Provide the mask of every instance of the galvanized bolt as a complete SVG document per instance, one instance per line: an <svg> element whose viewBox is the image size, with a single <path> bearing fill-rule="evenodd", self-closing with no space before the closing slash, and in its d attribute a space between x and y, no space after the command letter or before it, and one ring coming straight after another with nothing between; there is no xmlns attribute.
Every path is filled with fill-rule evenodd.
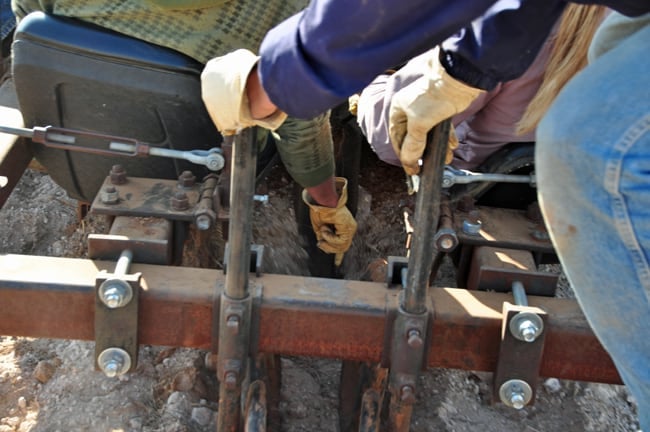
<svg viewBox="0 0 650 432"><path fill-rule="evenodd" d="M416 401L414 389L411 385L405 385L400 388L400 401L406 404L414 404Z"/></svg>
<svg viewBox="0 0 650 432"><path fill-rule="evenodd" d="M179 211L183 211L189 209L189 200L186 193L181 191L177 191L173 196L171 200L171 206L173 210Z"/></svg>
<svg viewBox="0 0 650 432"><path fill-rule="evenodd" d="M482 225L480 218L480 212L477 210L473 210L469 212L467 219L463 220L462 228L463 232L469 235L479 235Z"/></svg>
<svg viewBox="0 0 650 432"><path fill-rule="evenodd" d="M502 384L499 390L499 395L502 402L508 406L520 410L529 403L532 398L532 389L528 383L522 380L516 379L511 379Z"/></svg>
<svg viewBox="0 0 650 432"><path fill-rule="evenodd" d="M414 349L418 349L422 347L423 343L422 337L421 336L421 332L417 329L410 329L407 333L407 343L410 347Z"/></svg>
<svg viewBox="0 0 650 432"><path fill-rule="evenodd" d="M232 390L234 390L237 383L237 373L233 371L229 371L225 373L224 378L224 383L227 389Z"/></svg>
<svg viewBox="0 0 650 432"><path fill-rule="evenodd" d="M110 309L114 309L126 306L133 298L133 291L131 285L124 281L119 279L108 279L101 284L98 290L98 294L101 301Z"/></svg>
<svg viewBox="0 0 650 432"><path fill-rule="evenodd" d="M205 214L201 214L195 218L195 224L199 230L204 231L209 230L212 225L212 219L209 215Z"/></svg>
<svg viewBox="0 0 650 432"><path fill-rule="evenodd" d="M113 377L121 375L127 372L131 366L131 359L129 354L121 348L112 347L106 349L100 353L97 359L97 363L99 367L107 377Z"/></svg>
<svg viewBox="0 0 650 432"><path fill-rule="evenodd" d="M178 185L185 188L190 188L194 186L195 185L196 177L191 171L187 170L181 173L178 178Z"/></svg>
<svg viewBox="0 0 650 432"><path fill-rule="evenodd" d="M519 323L518 330L519 334L522 339L527 342L531 342L535 341L540 332L540 330L535 323L530 320L523 320Z"/></svg>
<svg viewBox="0 0 650 432"><path fill-rule="evenodd" d="M269 200L269 198L268 194L255 194L253 197L254 201L256 201L260 202L264 204L267 204Z"/></svg>
<svg viewBox="0 0 650 432"><path fill-rule="evenodd" d="M228 316L226 321L226 325L233 333L237 333L239 332L240 324L240 320L238 316L236 315L231 315L229 316Z"/></svg>
<svg viewBox="0 0 650 432"><path fill-rule="evenodd" d="M101 202L108 205L117 204L119 201L119 194L117 190L114 186L106 186L100 193Z"/></svg>
<svg viewBox="0 0 650 432"><path fill-rule="evenodd" d="M544 224L543 223L537 225L533 228L531 232L531 236L535 239L541 241L550 241L550 236Z"/></svg>
<svg viewBox="0 0 650 432"><path fill-rule="evenodd" d="M127 174L125 170L122 165L117 164L113 165L109 174L111 183L114 185L121 185L127 183Z"/></svg>

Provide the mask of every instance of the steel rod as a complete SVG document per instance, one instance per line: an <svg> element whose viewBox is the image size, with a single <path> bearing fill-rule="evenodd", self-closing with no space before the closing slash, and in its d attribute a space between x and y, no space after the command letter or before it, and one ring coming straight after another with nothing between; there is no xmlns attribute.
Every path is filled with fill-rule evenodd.
<svg viewBox="0 0 650 432"><path fill-rule="evenodd" d="M248 276L250 269L251 222L252 218L253 198L255 190L255 169L257 157L257 142L254 128L247 128L236 135L233 147L230 186L230 212L228 245L229 253L227 264L226 285L225 292L227 296L233 299L242 299L248 296Z"/></svg>
<svg viewBox="0 0 650 432"><path fill-rule="evenodd" d="M447 150L450 121L446 120L434 128L423 156L423 164L421 168L421 178L416 200L415 225L409 257L407 281L404 294L403 307L406 312L416 314L422 313L426 310L425 299L433 260L434 246L433 237L439 220L443 167Z"/></svg>

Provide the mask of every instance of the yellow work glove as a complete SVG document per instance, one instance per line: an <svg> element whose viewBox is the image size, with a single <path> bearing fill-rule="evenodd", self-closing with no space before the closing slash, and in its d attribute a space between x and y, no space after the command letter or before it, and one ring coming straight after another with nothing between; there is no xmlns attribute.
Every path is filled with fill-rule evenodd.
<svg viewBox="0 0 650 432"><path fill-rule="evenodd" d="M201 74L201 88L203 101L212 120L223 135L233 135L239 130L247 127L258 126L272 130L276 129L283 123L287 116L284 112L278 110L270 116L260 120L253 119L250 113L249 101L246 92L246 83L249 75L257 63L260 57L245 49L240 49L220 57L209 60Z"/></svg>
<svg viewBox="0 0 650 432"><path fill-rule="evenodd" d="M392 99L389 111L389 133L392 145L402 164L404 169L408 175L414 175L419 173L419 161L425 149L427 133L436 125L448 118L466 109L483 91L467 85L451 77L439 62L438 57L438 49L430 50L430 55L427 61L423 76L396 92Z"/></svg>
<svg viewBox="0 0 650 432"><path fill-rule="evenodd" d="M315 204L305 188L302 193L302 199L308 206L310 210L310 218L313 230L317 239L317 244L320 249L327 253L335 253L335 265L340 266L345 252L350 248L357 226L355 219L346 207L347 197L347 179L340 177L335 177L335 183L339 198L336 208L320 206Z"/></svg>

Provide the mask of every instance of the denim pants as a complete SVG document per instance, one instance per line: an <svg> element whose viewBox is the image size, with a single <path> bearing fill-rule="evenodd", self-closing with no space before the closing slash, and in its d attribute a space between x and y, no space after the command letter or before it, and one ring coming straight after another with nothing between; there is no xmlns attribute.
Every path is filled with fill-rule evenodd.
<svg viewBox="0 0 650 432"><path fill-rule="evenodd" d="M11 32L15 28L16 24L16 19L12 11L11 4L11 0L0 0L0 40L4 40Z"/></svg>
<svg viewBox="0 0 650 432"><path fill-rule="evenodd" d="M639 419L644 431L650 431L650 62L650 27L647 19L639 30L623 39L573 78L562 91L539 126L537 132L536 165L540 204L556 250L581 307L595 333L614 361L624 382L637 402Z"/></svg>

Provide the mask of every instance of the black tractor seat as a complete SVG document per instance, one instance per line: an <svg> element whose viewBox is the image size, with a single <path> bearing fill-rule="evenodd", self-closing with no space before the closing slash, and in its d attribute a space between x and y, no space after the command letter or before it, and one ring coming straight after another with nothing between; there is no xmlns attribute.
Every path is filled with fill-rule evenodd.
<svg viewBox="0 0 650 432"><path fill-rule="evenodd" d="M222 138L210 118L201 100L200 75L203 65L184 54L78 20L34 12L21 20L15 32L13 46L13 73L17 97L26 127L53 126L131 138L159 147L180 150L207 149L220 146ZM155 157L141 158L108 157L66 150L52 149L39 144L32 144L33 155L48 171L53 180L65 189L71 197L88 202L93 200L113 164L122 164L130 177L175 178L184 170L191 170L199 179L210 172L203 167L181 160ZM103 142L83 136L75 144L97 148L105 146Z"/></svg>

